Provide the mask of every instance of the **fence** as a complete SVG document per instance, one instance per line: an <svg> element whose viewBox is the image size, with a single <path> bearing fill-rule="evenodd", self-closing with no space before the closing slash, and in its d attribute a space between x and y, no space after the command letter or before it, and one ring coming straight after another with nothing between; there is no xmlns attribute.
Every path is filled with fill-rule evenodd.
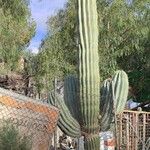
<svg viewBox="0 0 150 150"><path fill-rule="evenodd" d="M117 150L150 150L150 114L149 112L137 111L124 111L124 112L118 115L117 118L116 124L117 130Z"/></svg>
<svg viewBox="0 0 150 150"><path fill-rule="evenodd" d="M48 150L51 144L51 139L57 125L57 123L59 115L59 111L55 107L44 104L20 95L1 88L0 89L0 124L2 125L4 121L10 120L9 121L10 123L14 125L18 129L20 134L23 136L27 136L31 138L32 144L32 150Z"/></svg>

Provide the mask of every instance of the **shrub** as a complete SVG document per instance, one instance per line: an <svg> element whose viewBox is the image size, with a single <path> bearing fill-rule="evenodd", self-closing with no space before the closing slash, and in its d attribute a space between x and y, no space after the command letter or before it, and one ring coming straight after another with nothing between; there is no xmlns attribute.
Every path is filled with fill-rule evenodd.
<svg viewBox="0 0 150 150"><path fill-rule="evenodd" d="M0 129L0 150L31 150L31 145L30 138L29 138L26 136L22 136L19 132L17 128L18 127L16 127L9 122L5 122L1 128Z"/></svg>

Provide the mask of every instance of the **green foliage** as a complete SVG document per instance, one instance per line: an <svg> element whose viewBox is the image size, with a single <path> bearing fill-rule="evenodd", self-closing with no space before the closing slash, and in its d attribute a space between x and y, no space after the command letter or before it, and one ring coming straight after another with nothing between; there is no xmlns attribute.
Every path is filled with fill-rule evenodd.
<svg viewBox="0 0 150 150"><path fill-rule="evenodd" d="M141 39L143 39L146 35L149 29L148 23L149 21L148 17L149 5L147 0L141 1L135 2L137 1L132 1L130 4L123 0L113 1L109 4L104 1L98 0L99 16L99 26L100 30L99 37L99 51L102 56L100 60L100 70L103 74L108 76L112 71L117 69L118 68L119 68L117 60L118 58L122 58L125 56L136 54L142 51L143 48L141 44ZM122 61L122 59L119 60Z"/></svg>
<svg viewBox="0 0 150 150"><path fill-rule="evenodd" d="M132 94L134 94L133 99L134 99L138 102L142 102L150 100L150 91L149 87L150 79L150 67L149 70L133 70L133 71L128 73L130 78L129 77L130 81L130 84L133 89L134 89L134 93Z"/></svg>
<svg viewBox="0 0 150 150"><path fill-rule="evenodd" d="M41 50L37 56L35 73L38 75L37 80L42 80L42 83L46 84L44 89L48 90L52 88L53 84L54 77L61 78L68 74L75 74L77 70L76 66L77 64L77 48L75 36L76 36L75 30L76 26L77 20L74 15L75 9L75 1L73 0L68 3L67 4L65 9L58 12L58 15L51 17L48 22L49 32L46 38L43 42L41 46ZM40 82L38 85L40 86Z"/></svg>
<svg viewBox="0 0 150 150"><path fill-rule="evenodd" d="M147 35L142 39L141 40L141 52L132 54L132 55L125 56L117 60L120 67L127 71L128 72L129 80L130 85L132 89L132 93L133 99L134 99L139 102L147 101L150 100L150 90L149 86L150 80L150 55L149 51L150 43L150 29L148 33L147 31ZM127 62L129 63L126 63ZM127 65L124 65L125 64Z"/></svg>
<svg viewBox="0 0 150 150"><path fill-rule="evenodd" d="M31 142L29 138L24 136L22 137L19 133L16 127L14 127L11 123L7 121L7 123L6 121L0 129L0 149L3 150L31 150Z"/></svg>
<svg viewBox="0 0 150 150"><path fill-rule="evenodd" d="M21 54L22 56L22 51L24 48L29 42L32 36L34 35L35 27L34 23L30 19L30 13L27 4L27 2L23 0L0 0L0 59L5 63L5 67L7 67L9 71L10 70L14 70L17 68L18 64L18 59L19 61Z"/></svg>
<svg viewBox="0 0 150 150"><path fill-rule="evenodd" d="M17 19L21 19L21 16L26 16L28 13L28 8L26 7L27 5L27 1L25 0L0 0L0 5L4 12L4 13L6 16L10 14L14 17L13 18ZM22 19L24 19L23 17Z"/></svg>

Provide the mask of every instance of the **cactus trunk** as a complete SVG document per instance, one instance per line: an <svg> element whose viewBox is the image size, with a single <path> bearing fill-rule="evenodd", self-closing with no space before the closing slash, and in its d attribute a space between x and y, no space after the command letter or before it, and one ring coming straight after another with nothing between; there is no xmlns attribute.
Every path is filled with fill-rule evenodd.
<svg viewBox="0 0 150 150"><path fill-rule="evenodd" d="M99 87L100 82L99 69L98 48L98 34L97 15L96 0L78 0L78 8L79 30L79 81L79 90L81 118L80 122L81 126L83 132L85 132L85 150L98 150L99 148L99 136L99 125L98 121L99 115L99 95L100 97L99 91L100 85Z"/></svg>

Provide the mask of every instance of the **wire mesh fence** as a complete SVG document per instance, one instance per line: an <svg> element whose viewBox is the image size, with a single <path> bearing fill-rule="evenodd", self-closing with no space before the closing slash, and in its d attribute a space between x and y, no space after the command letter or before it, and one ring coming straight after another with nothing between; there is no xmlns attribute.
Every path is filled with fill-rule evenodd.
<svg viewBox="0 0 150 150"><path fill-rule="evenodd" d="M117 118L116 124L117 128L117 150L150 150L150 114L149 112L137 111L124 111L124 112L118 115Z"/></svg>
<svg viewBox="0 0 150 150"><path fill-rule="evenodd" d="M31 149L34 150L48 150L51 144L52 135L54 132L57 125L57 123L59 115L59 111L55 107L44 104L20 95L3 89L0 89L0 128L2 128L3 123L6 122L10 122L18 131L21 136L22 137L27 136L30 140L32 144Z"/></svg>

